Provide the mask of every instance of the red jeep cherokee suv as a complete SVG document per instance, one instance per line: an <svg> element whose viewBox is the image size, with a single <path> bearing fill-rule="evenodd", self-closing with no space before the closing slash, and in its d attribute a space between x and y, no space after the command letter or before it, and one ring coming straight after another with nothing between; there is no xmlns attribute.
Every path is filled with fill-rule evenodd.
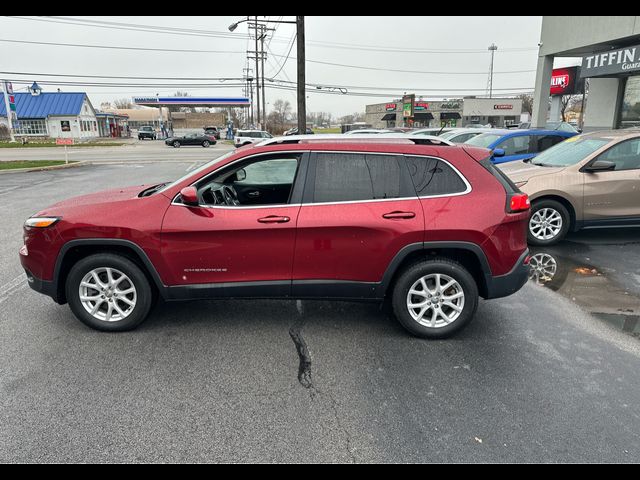
<svg viewBox="0 0 640 480"><path fill-rule="evenodd" d="M456 146L436 137L370 138L281 137L233 151L171 183L118 189L73 198L42 210L26 221L20 257L31 287L61 304L68 302L73 313L89 327L110 331L132 330L144 320L158 295L165 300L241 297L391 301L399 322L414 335L433 338L446 337L464 326L473 318L480 296L493 299L517 292L526 281L528 256L526 230L529 213L529 199L491 164L487 150L466 146Z"/></svg>

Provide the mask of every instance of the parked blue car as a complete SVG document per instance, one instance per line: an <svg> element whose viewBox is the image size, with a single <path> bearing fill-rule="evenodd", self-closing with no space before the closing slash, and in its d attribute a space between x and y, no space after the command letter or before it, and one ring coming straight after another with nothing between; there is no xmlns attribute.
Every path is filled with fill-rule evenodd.
<svg viewBox="0 0 640 480"><path fill-rule="evenodd" d="M533 129L519 130L495 129L490 132L484 133L476 136L463 143L467 144L487 148L493 151L492 160L495 163L502 163L533 158L539 153L565 140L578 134L577 132L570 132L555 130Z"/></svg>

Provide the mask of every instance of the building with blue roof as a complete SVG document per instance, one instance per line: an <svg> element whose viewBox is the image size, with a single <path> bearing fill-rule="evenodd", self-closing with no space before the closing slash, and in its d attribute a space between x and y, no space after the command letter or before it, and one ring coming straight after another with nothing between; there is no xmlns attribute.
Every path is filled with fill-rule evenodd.
<svg viewBox="0 0 640 480"><path fill-rule="evenodd" d="M99 136L98 122L96 117L96 113L85 92L44 92L34 83L29 92L15 93L15 100L17 119L14 125L15 136L24 137L71 138L78 140L87 140ZM7 114L5 103L1 101L0 106L0 124L8 125Z"/></svg>

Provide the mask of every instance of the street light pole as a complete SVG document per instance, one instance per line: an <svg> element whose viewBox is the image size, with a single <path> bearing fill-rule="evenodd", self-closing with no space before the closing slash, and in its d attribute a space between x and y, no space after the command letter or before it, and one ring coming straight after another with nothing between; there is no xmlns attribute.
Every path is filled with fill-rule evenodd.
<svg viewBox="0 0 640 480"><path fill-rule="evenodd" d="M305 39L304 16L296 16L297 38L297 104L298 126L298 134L302 135L306 134L306 96L305 87L306 83L305 66Z"/></svg>
<svg viewBox="0 0 640 480"><path fill-rule="evenodd" d="M490 69L489 76L489 98L492 98L493 76L493 72L494 58L495 51L499 48L494 44L492 43L488 48L488 49L491 53Z"/></svg>
<svg viewBox="0 0 640 480"><path fill-rule="evenodd" d="M256 124L257 128L261 128L260 98L260 73L259 69L258 48L258 17L254 16L255 21L254 25L255 29L254 31L255 35L255 60L256 82L256 97L257 113Z"/></svg>

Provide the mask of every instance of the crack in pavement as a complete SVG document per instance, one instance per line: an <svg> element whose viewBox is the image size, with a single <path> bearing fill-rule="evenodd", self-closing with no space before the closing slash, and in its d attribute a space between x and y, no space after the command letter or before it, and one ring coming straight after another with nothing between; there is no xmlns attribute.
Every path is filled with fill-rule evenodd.
<svg viewBox="0 0 640 480"><path fill-rule="evenodd" d="M304 311L303 305L301 300L297 300L296 305L299 315L289 330L289 334L293 341L297 351L299 358L298 381L304 388L308 389L312 400L317 396L322 397L327 397L329 405L334 417L337 427L344 434L346 443L346 449L352 463L357 463L357 459L353 451L351 436L347 428L342 425L339 414L337 401L331 393L325 393L318 389L314 383L311 374L312 358L307 345L302 334L302 330L305 324Z"/></svg>
<svg viewBox="0 0 640 480"><path fill-rule="evenodd" d="M304 326L305 320L303 314L302 302L297 300L296 305L300 315L289 329L289 334L293 341L297 351L299 358L298 380L301 385L308 389L314 388L313 381L311 375L311 369L312 361L311 356L305 341L302 335L302 329Z"/></svg>

